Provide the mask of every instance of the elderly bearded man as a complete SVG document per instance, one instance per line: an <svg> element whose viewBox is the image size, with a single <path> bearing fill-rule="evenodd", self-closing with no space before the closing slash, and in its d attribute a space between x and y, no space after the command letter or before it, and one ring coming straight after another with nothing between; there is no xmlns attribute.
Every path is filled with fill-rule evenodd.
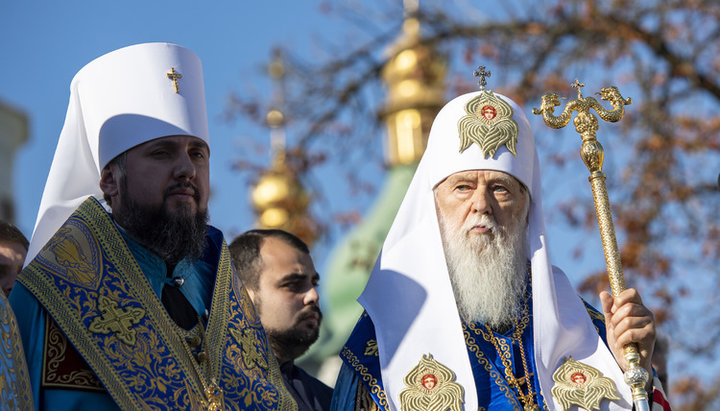
<svg viewBox="0 0 720 411"><path fill-rule="evenodd" d="M631 392L623 381L622 369L626 367L621 347L629 342L639 343L642 365L649 371L655 335L654 318L633 289L615 298L602 293L604 315L585 305L574 291L564 274L550 263L542 215L539 166L530 125L521 108L504 96L483 89L455 98L440 111L433 124L427 147L360 300L365 310L341 354L344 364L335 387L332 409L399 410L562 409L575 404L587 409L632 409ZM647 388L658 404L666 404L657 379Z"/></svg>
<svg viewBox="0 0 720 411"><path fill-rule="evenodd" d="M43 198L26 266L11 297L21 329L36 405L41 409L297 409L280 380L279 369L245 289L234 278L230 256L220 231L206 225L209 188L209 142L201 64L196 55L185 48L163 42L126 47L103 56L86 65L73 79L69 108ZM99 202L103 197L112 214Z"/></svg>

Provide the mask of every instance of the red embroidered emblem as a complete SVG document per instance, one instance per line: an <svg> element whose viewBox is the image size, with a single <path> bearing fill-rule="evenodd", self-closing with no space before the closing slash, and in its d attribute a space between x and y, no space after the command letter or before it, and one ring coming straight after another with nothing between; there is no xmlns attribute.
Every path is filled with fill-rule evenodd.
<svg viewBox="0 0 720 411"><path fill-rule="evenodd" d="M437 384L437 378L435 375L431 374L426 374L421 378L421 382L423 386L424 387L428 390L432 390Z"/></svg>
<svg viewBox="0 0 720 411"><path fill-rule="evenodd" d="M575 383L579 385L583 385L587 382L587 378L583 373L579 372L576 372L571 375L571 380Z"/></svg>
<svg viewBox="0 0 720 411"><path fill-rule="evenodd" d="M497 110L493 106L489 105L485 105L487 106L482 107L481 112L484 117L488 120L491 120L495 118L497 114Z"/></svg>

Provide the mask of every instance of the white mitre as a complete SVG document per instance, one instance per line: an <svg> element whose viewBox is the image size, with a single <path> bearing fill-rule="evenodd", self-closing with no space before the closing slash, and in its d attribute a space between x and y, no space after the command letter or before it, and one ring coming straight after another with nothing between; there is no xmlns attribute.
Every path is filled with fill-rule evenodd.
<svg viewBox="0 0 720 411"><path fill-rule="evenodd" d="M551 394L553 372L569 356L600 371L614 381L622 399L617 401L602 401L602 410L631 409L631 393L613 356L597 333L582 302L566 277L559 269L552 267L547 246L542 210L539 162L530 125L521 108L507 97L492 93L508 103L517 127L517 144L511 146L518 155L511 153L506 145L500 146L494 155L485 156L478 143L472 143L462 152L458 125L462 118L469 116L482 121L480 112L483 105L474 107L475 113L467 112L465 105L489 91L480 91L459 96L448 103L438 114L432 126L427 147L387 237L364 292L358 299L372 319L376 332L383 386L391 409L400 410L399 394L407 387L402 380L419 362L424 355L431 354L436 361L452 370L464 392L464 410L478 410L478 402L474 379L444 255L434 199L433 188L451 174L465 170L482 169L502 171L512 175L529 188L531 199L528 235L532 274L533 326L536 364L543 396L550 410L562 409ZM478 135L481 140L490 136Z"/></svg>
<svg viewBox="0 0 720 411"><path fill-rule="evenodd" d="M201 61L192 51L177 45L166 43L148 43L126 47L109 53L94 60L81 69L72 80L69 106L45 187L26 260L28 264L78 206L90 195L102 201L102 192L99 187L100 171L116 156L137 145L157 138L175 135L187 135L200 138L209 144L209 138Z"/></svg>

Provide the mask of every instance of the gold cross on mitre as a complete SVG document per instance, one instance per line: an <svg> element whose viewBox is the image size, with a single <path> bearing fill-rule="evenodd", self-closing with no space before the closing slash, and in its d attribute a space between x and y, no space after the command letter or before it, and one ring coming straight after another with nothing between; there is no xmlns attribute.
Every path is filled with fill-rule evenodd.
<svg viewBox="0 0 720 411"><path fill-rule="evenodd" d="M485 70L485 66L478 66L478 69L473 72L473 75L478 78L479 78L478 85L480 89L480 90L484 90L487 83L486 77L490 77L491 76L491 72Z"/></svg>
<svg viewBox="0 0 720 411"><path fill-rule="evenodd" d="M182 74L177 72L176 72L174 67L172 67L170 71L171 72L166 73L167 78L173 81L175 92L177 94L179 94L179 89L178 80L182 78Z"/></svg>

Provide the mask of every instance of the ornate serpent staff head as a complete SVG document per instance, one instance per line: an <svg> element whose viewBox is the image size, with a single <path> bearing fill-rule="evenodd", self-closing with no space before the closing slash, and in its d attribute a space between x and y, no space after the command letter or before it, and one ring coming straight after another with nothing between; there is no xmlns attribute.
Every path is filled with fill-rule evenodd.
<svg viewBox="0 0 720 411"><path fill-rule="evenodd" d="M595 136L598 126L597 118L589 111L593 108L602 119L609 122L617 122L624 116L624 105L630 105L633 100L623 98L615 86L600 89L601 100L609 101L614 108L608 111L594 97L583 97L581 89L584 85L576 79L572 86L577 89L578 98L568 102L560 116L554 116L554 108L560 105L560 99L557 93L544 94L541 101L541 108L532 110L533 114L542 115L546 124L553 128L562 128L568 124L573 111L579 112L573 122L582 139L581 156L590 173L590 180L611 287L614 295L620 294L625 288L625 284L605 182L605 176L602 172L604 149ZM649 410L645 386L649 378L648 372L638 364L640 358L636 344L625 346L625 358L629 365L625 373L625 381L631 388L636 410Z"/></svg>
<svg viewBox="0 0 720 411"><path fill-rule="evenodd" d="M581 134L583 144L581 148L581 156L591 173L602 171L604 152L602 145L597 141L596 134L598 127L597 117L589 111L594 108L600 118L609 122L617 122L624 116L624 106L633 103L630 98L624 99L617 88L613 86L602 88L599 94L602 100L611 102L613 110L606 110L594 97L583 97L581 88L585 86L576 79L571 86L577 89L578 98L568 102L560 116L554 116L554 109L561 104L558 94L552 93L543 95L540 109L532 109L533 114L542 115L546 124L553 128L562 128L568 124L573 111L578 111L577 115L573 121L577 132Z"/></svg>

